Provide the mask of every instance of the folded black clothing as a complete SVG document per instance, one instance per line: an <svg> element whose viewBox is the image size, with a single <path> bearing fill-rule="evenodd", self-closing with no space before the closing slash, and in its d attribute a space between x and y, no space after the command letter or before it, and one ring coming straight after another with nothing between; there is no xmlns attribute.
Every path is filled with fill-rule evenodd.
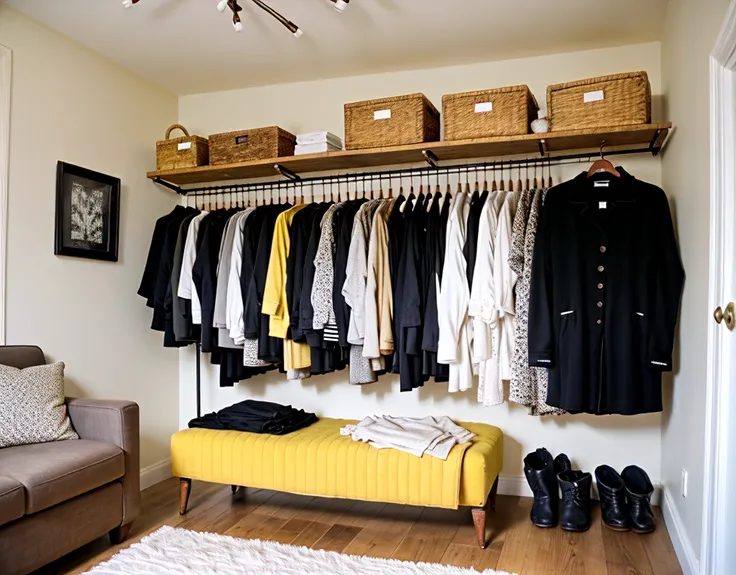
<svg viewBox="0 0 736 575"><path fill-rule="evenodd" d="M278 435L284 435L308 426L319 420L315 414L274 403L255 400L245 400L218 411L194 419L189 422L189 428L219 429Z"/></svg>

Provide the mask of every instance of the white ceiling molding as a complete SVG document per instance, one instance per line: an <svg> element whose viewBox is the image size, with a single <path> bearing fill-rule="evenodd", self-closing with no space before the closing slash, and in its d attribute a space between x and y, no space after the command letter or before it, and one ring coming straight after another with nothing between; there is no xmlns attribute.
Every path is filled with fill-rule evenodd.
<svg viewBox="0 0 736 575"><path fill-rule="evenodd" d="M117 0L5 0L7 4L178 95L318 79L492 61L660 40L667 0L618 0L614 2L597 2L593 10L590 0L463 0L445 1L411 0L352 0L344 12L335 11L333 0L266 0L267 4L299 27L304 36L298 40L271 16L251 1L241 1L242 32L233 32L232 13L218 13L218 0L141 0L128 10Z"/></svg>

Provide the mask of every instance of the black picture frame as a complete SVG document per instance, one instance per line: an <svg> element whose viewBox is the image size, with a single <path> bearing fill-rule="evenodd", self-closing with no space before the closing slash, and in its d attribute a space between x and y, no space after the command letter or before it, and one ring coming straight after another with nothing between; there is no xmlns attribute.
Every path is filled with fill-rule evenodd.
<svg viewBox="0 0 736 575"><path fill-rule="evenodd" d="M54 255L67 256L117 262L118 258L120 199L121 180L117 178L78 166L59 161L57 167L55 229Z"/></svg>

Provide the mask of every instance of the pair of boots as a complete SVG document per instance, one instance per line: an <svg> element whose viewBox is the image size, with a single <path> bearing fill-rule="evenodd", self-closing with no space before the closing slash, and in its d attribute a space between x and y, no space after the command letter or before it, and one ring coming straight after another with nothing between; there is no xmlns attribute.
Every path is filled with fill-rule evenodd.
<svg viewBox="0 0 736 575"><path fill-rule="evenodd" d="M562 507L561 526L563 530L579 532L588 530L591 524L590 499L592 480L591 474L577 470L572 470L569 458L563 453L554 458L545 448L540 448L526 456L524 460L524 472L534 495L534 501L530 515L532 523L539 527L554 527L558 524L559 512L559 499L558 484L562 491L563 503Z"/></svg>
<svg viewBox="0 0 736 575"><path fill-rule="evenodd" d="M646 472L638 466L627 466L620 475L609 465L598 466L595 472L601 506L602 520L605 525L611 529L618 531L626 531L630 529L637 533L649 533L655 530L656 524L650 502L653 491L653 486Z"/></svg>

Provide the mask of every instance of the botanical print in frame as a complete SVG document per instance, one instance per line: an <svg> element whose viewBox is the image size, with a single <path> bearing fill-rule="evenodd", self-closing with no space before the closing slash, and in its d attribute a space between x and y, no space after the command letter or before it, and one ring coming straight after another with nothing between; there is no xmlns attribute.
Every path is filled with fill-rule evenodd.
<svg viewBox="0 0 736 575"><path fill-rule="evenodd" d="M112 261L118 261L119 206L120 202L120 179L59 161L57 168L56 221L55 254Z"/></svg>

